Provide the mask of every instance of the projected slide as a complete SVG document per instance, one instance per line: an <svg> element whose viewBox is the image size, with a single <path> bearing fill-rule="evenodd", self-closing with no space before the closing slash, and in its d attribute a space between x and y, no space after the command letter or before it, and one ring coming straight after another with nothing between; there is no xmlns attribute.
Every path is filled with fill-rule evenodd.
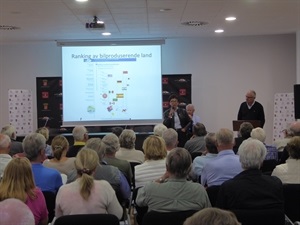
<svg viewBox="0 0 300 225"><path fill-rule="evenodd" d="M161 46L114 46L110 47L104 46L99 47L91 46L86 47L63 47L62 51L63 67L63 125L74 125L78 124L91 125L102 125L154 124L162 121L162 95L161 72Z"/></svg>

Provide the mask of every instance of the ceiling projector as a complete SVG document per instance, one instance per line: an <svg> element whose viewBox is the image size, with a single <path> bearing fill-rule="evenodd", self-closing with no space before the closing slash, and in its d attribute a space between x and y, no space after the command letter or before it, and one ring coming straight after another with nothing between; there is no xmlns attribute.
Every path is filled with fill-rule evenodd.
<svg viewBox="0 0 300 225"><path fill-rule="evenodd" d="M103 21L98 20L98 19L95 15L93 21L94 22L86 23L86 28L89 29L104 29L105 27L105 25Z"/></svg>

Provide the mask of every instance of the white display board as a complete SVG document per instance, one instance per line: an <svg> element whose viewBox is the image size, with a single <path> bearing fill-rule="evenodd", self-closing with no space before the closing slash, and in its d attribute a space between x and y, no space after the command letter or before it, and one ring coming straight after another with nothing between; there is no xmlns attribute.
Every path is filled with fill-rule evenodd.
<svg viewBox="0 0 300 225"><path fill-rule="evenodd" d="M274 99L274 111L273 132L273 141L274 141L280 138L284 138L282 130L286 129L287 124L291 123L291 122L295 121L294 108L294 94L292 93L276 93Z"/></svg>
<svg viewBox="0 0 300 225"><path fill-rule="evenodd" d="M33 101L32 91L28 90L20 89L9 89L8 92L9 114L9 123L15 127L16 129L17 136L24 136L32 132L33 132L33 104L32 99Z"/></svg>

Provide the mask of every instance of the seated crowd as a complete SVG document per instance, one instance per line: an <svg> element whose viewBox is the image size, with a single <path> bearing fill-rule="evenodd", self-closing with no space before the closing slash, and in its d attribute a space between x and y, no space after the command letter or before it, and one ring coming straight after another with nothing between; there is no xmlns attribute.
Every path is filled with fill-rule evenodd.
<svg viewBox="0 0 300 225"><path fill-rule="evenodd" d="M238 138L234 138L234 132L223 127L214 133L207 132L203 123L194 123L193 134L190 140L186 142L185 148L178 147L178 135L176 131L161 124L154 127L154 134L149 136L144 140L142 149L135 149L136 133L129 129L119 129L114 133L108 133L102 138L89 138L87 127L77 125L72 131L74 142L71 146L68 140L62 135L55 136L51 141L51 145L46 145L50 134L44 129L39 129L34 133L27 134L20 146L15 139L15 130L13 126L7 126L2 129L0 136L0 213L1 219L9 221L18 221L14 216L4 215L4 211L19 204L20 209L19 214L30 225L45 225L51 222L55 223L55 219L65 215L102 213L115 215L119 220L124 220L124 215L133 203L139 218L136 222L143 225L143 217L147 212L154 211L159 213L193 211L193 215L185 220L184 225L216 224L221 225L237 225L242 224L236 210L275 210L284 214L284 207L283 184L300 184L300 122L295 122L290 125L290 137L285 146L279 150L284 158L288 154L283 163L279 164L282 159L278 156L277 147L265 144L266 134L262 128L255 128L247 122L241 125ZM48 218L48 210L43 192L53 192L55 197L55 217L52 222ZM268 175L262 172L262 168L266 160L276 160L277 164ZM213 200L208 192L211 187L218 187L218 193ZM192 158L192 152L201 152L200 156ZM32 213L23 213L22 207L26 210ZM13 224L22 224L18 222Z"/></svg>

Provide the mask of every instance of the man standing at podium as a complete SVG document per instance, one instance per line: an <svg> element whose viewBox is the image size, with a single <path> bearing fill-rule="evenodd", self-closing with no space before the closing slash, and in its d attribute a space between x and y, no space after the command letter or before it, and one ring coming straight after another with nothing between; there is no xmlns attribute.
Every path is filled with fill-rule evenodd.
<svg viewBox="0 0 300 225"><path fill-rule="evenodd" d="M242 103L241 104L239 110L237 119L240 120L256 120L260 121L260 127L263 128L265 121L264 109L262 105L259 102L255 101L256 96L256 92L253 90L249 90L246 94L246 101Z"/></svg>

